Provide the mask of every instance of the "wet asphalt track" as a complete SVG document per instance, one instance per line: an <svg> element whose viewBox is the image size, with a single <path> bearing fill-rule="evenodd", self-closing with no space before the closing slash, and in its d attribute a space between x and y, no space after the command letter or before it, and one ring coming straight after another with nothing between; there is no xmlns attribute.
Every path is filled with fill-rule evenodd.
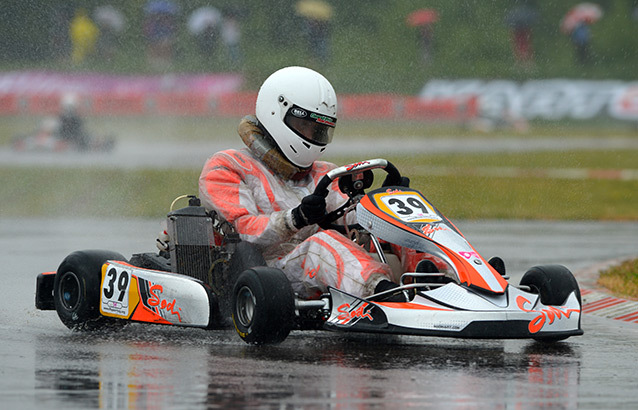
<svg viewBox="0 0 638 410"><path fill-rule="evenodd" d="M172 168L190 168L201 169L206 159L215 152L225 149L243 147L241 140L235 136L212 138L208 141L183 141L178 144L174 141L145 141L120 137L113 151L108 153L91 152L87 153L67 152L53 154L46 152L28 152L16 153L7 146L0 146L0 164L20 166L87 167L111 167L133 169L150 167L163 169ZM551 138L528 138L523 136L502 138L479 137L458 139L447 137L436 138L398 137L371 140L361 137L350 137L335 141L327 147L326 156L355 155L361 160L389 155L407 155L415 153L426 153L537 152L578 150L619 149L638 149L638 138L623 137Z"/></svg>
<svg viewBox="0 0 638 410"><path fill-rule="evenodd" d="M33 304L36 273L55 269L65 255L77 249L96 248L115 250L129 257L132 252L151 251L160 221L138 220L86 220L0 219L1 272L0 300L4 311L0 318L0 407L8 409L164 408L187 409L242 407L277 408L401 408L412 407L449 408L637 408L636 378L638 326L584 314L584 335L550 346L523 340L491 341L409 337L352 336L325 332L295 332L280 346L258 347L245 345L233 331L212 332L156 326L133 325L117 333L73 333L64 327L54 312L36 311ZM572 223L480 221L454 221L483 256L500 255L505 259L516 284L524 268L541 263L563 263L575 271L612 259L636 254L638 223Z"/></svg>

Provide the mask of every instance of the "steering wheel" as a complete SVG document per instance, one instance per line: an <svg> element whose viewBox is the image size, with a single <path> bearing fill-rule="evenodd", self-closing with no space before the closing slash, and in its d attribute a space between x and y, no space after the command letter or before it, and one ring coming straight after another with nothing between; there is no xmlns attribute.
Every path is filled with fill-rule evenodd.
<svg viewBox="0 0 638 410"><path fill-rule="evenodd" d="M388 174L382 186L402 185L402 176L396 167L391 163L384 159L371 159L335 168L329 172L320 180L315 189L314 194L326 198L329 192L328 188L334 180L339 179L339 186L342 192L348 195L349 199L346 203L337 209L327 214L318 225L324 229L333 229L345 234L346 228L342 225L333 223L344 215L346 209L354 203L356 197L364 194L364 190L371 186L374 178L372 171L374 169L382 169ZM361 227L357 224L348 224L347 230L357 229Z"/></svg>

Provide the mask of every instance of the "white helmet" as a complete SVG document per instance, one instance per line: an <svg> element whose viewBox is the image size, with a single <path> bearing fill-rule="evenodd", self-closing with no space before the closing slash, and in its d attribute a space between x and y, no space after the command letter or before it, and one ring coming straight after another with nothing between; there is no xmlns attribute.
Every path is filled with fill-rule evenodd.
<svg viewBox="0 0 638 410"><path fill-rule="evenodd" d="M258 120L271 136L287 159L293 164L303 168L310 167L323 153L326 147L331 141L336 123L337 105L336 95L332 86L324 76L310 69L302 67L289 67L278 70L268 77L262 85L259 91L256 103L256 115Z"/></svg>
<svg viewBox="0 0 638 410"><path fill-rule="evenodd" d="M62 96L61 101L61 106L63 111L66 112L74 112L78 109L79 103L79 99L77 94L73 93L66 93Z"/></svg>

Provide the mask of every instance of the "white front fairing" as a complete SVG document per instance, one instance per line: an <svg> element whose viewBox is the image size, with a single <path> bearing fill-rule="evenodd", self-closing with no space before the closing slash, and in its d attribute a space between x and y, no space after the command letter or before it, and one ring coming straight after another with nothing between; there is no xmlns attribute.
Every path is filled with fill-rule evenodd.
<svg viewBox="0 0 638 410"><path fill-rule="evenodd" d="M174 273L163 272L139 268L122 262L109 261L102 267L102 283L100 291L100 312L104 315L124 319L153 323L172 324L182 326L206 327L209 323L210 317L210 303L208 295L202 283L190 277Z"/></svg>
<svg viewBox="0 0 638 410"><path fill-rule="evenodd" d="M524 292L514 287L509 287L508 295L499 295L495 297L483 296L455 284L449 284L440 288L416 296L412 302L399 306L395 304L379 304L386 315L389 323L406 328L415 327L425 329L440 329L461 330L471 323L477 321L513 321L520 320L529 322L529 330L532 335L539 332L573 330L579 329L580 306L573 292L564 305L559 307L552 307L541 304L537 295Z"/></svg>
<svg viewBox="0 0 638 410"><path fill-rule="evenodd" d="M332 311L326 327L334 329L372 331L406 334L416 334L484 338L541 338L546 334L557 335L561 333L572 335L580 334L580 305L574 292L570 295L563 306L546 306L540 303L538 296L512 287L503 295L490 296L477 293L452 282L435 290L420 293L409 303L369 302L333 289L330 290L333 302Z"/></svg>

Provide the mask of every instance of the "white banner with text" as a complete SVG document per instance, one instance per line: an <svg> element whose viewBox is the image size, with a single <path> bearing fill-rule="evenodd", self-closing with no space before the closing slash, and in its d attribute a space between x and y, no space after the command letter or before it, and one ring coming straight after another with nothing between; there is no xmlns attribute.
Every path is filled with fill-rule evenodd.
<svg viewBox="0 0 638 410"><path fill-rule="evenodd" d="M638 82L627 82L611 80L595 81L562 79L532 80L524 82L518 82L506 80L483 80L470 79L466 80L431 80L422 89L420 97L425 99L469 96L477 96L481 115L492 117L501 117L505 115L535 119L557 120L564 119L590 119L600 116L609 116L613 118L628 120L638 120Z"/></svg>

